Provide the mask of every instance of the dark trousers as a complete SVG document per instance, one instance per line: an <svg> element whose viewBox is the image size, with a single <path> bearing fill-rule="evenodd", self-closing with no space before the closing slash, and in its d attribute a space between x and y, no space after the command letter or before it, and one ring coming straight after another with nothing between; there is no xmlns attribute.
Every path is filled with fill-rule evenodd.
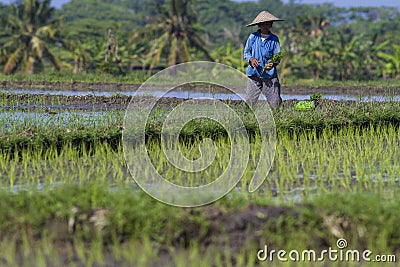
<svg viewBox="0 0 400 267"><path fill-rule="evenodd" d="M251 105L255 103L258 99L262 91L265 96L272 110L273 109L278 108L282 101L280 94L280 84L278 78L273 78L269 79L265 78L261 78L255 75L249 77L246 90L246 102Z"/></svg>

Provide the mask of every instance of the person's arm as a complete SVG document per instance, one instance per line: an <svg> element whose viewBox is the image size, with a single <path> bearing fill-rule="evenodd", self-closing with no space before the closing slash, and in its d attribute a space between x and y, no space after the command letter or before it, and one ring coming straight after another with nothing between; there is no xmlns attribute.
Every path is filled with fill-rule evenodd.
<svg viewBox="0 0 400 267"><path fill-rule="evenodd" d="M247 40L244 50L244 58L253 68L258 66L259 62L257 59L252 56L252 44L253 46L255 36L252 33Z"/></svg>

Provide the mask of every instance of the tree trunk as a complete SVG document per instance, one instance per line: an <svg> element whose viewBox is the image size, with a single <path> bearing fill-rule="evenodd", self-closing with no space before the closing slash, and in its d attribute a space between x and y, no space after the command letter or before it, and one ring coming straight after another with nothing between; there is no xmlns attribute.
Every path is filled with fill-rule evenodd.
<svg viewBox="0 0 400 267"><path fill-rule="evenodd" d="M33 57L28 57L28 59L26 63L26 73L27 75L31 75L35 73L34 72L35 58Z"/></svg>
<svg viewBox="0 0 400 267"><path fill-rule="evenodd" d="M75 60L73 61L75 61L73 73L76 74L80 73L79 72L80 57L79 56L75 56Z"/></svg>

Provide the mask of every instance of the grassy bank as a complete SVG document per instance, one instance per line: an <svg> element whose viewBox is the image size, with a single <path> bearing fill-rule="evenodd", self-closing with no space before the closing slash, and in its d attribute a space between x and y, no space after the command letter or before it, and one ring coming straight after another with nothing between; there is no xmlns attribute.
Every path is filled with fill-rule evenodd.
<svg viewBox="0 0 400 267"><path fill-rule="evenodd" d="M384 195L363 193L341 194L326 194L300 205L274 205L265 201L252 199L245 195L231 195L210 206L192 209L174 208L160 203L139 192L121 188L117 191L112 191L94 184L83 187L75 186L51 189L40 192L0 193L1 208L0 227L2 234L0 242L0 261L7 266L33 266L56 265L101 266L255 266L272 262L260 262L256 256L258 251L267 245L270 250L314 250L318 253L329 247L337 249L336 243L339 238L344 238L348 243L346 250L372 250L371 260L378 254L385 255L398 254L400 246L400 236L398 230L400 226L399 202L394 200L384 200ZM343 267L344 261L330 261L326 256L325 261L318 262ZM302 266L315 266L315 262L302 261ZM345 261L351 266L359 266L359 262ZM273 265L280 265L276 257Z"/></svg>
<svg viewBox="0 0 400 267"><path fill-rule="evenodd" d="M60 108L54 108L40 107L40 105L47 105L49 100L42 100L35 98L30 101L18 99L7 98L2 99L2 104L12 108L3 112L0 122L3 126L0 133L0 147L4 150L19 150L27 146L40 147L48 147L53 145L58 147L71 142L76 144L85 143L89 146L96 142L107 142L115 145L119 142L123 128L124 108L128 103L128 98L102 98L97 102L93 102L93 106L80 110L75 109L67 110L62 105L78 105L86 102L75 102L78 98L70 98L56 99L54 105L60 105ZM400 122L400 102L366 102L322 100L314 111L298 111L294 109L294 101L284 101L282 109L275 111L274 118L278 135L287 133L296 134L313 131L319 136L324 129L340 130L350 127L363 128L373 126L382 126L387 125L398 126ZM226 136L226 132L222 126L214 121L207 119L198 119L190 122L182 130L181 135L182 139L195 139L202 135L211 137ZM181 99L165 100L165 101L154 109L147 122L146 133L148 138L159 138L163 122L172 108L185 100ZM258 130L258 124L251 112L247 112L239 101L224 101L238 113L250 135L254 135Z"/></svg>
<svg viewBox="0 0 400 267"><path fill-rule="evenodd" d="M359 87L359 86L363 87L367 86L376 87L400 87L400 80L393 79L383 80L382 79L376 80L361 81L357 80L349 80L339 81L325 80L317 79L319 80L307 79L292 79L290 77L283 79L282 84L285 86L321 86L344 87L352 87L354 86Z"/></svg>
<svg viewBox="0 0 400 267"><path fill-rule="evenodd" d="M77 74L57 72L37 74L27 76L23 74L16 74L10 75L0 74L0 81L25 82L47 82L51 83L60 82L85 82L94 83L103 82L110 83L108 82L121 83L133 83L138 84L142 83L147 80L150 76L148 74L141 71L136 71L123 76L116 76L109 74L89 73L85 73Z"/></svg>

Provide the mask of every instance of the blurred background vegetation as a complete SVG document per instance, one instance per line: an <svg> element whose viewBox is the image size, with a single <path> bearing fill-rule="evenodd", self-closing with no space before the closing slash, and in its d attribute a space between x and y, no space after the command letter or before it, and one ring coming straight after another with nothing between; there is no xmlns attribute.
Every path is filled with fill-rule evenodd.
<svg viewBox="0 0 400 267"><path fill-rule="evenodd" d="M331 4L315 5L297 4L293 0L286 4L279 0L258 0L258 2L237 2L225 0L73 0L58 9L53 8L50 0L20 0L10 5L0 4L0 70L5 74L34 74L59 72L66 75L78 75L83 73L106 74L121 76L137 71L148 73L179 63L196 60L210 60L228 65L244 72L247 64L242 57L243 48L249 34L258 27L244 27L262 10L267 10L286 21L274 23L272 31L279 36L282 49L290 53L280 64L280 78L341 81L354 79L359 81L389 79L393 80L400 78L400 36L398 32L400 25L400 12L397 8L381 7L338 8Z"/></svg>

